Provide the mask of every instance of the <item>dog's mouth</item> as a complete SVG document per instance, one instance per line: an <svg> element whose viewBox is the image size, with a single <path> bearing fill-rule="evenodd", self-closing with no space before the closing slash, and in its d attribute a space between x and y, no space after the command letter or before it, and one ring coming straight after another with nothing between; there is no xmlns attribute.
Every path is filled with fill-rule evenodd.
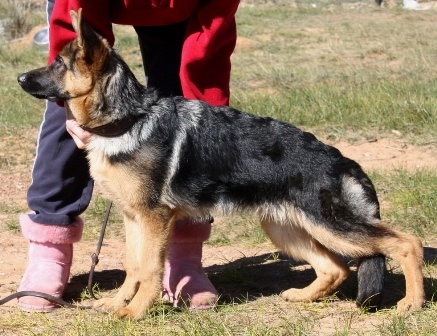
<svg viewBox="0 0 437 336"><path fill-rule="evenodd" d="M39 93L32 93L28 92L29 94L38 99L44 99L48 100L52 102L60 102L65 101L65 99L61 99L59 96L43 94Z"/></svg>
<svg viewBox="0 0 437 336"><path fill-rule="evenodd" d="M49 96L41 94L30 94L34 97L40 99L46 99L52 102L56 102L61 101L63 101L58 98L58 97L53 96Z"/></svg>

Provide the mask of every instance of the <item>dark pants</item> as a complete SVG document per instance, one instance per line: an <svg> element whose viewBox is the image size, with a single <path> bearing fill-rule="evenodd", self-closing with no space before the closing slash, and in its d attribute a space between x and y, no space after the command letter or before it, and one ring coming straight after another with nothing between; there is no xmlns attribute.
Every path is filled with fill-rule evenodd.
<svg viewBox="0 0 437 336"><path fill-rule="evenodd" d="M85 152L77 148L71 137L66 131L65 124L66 118L65 109L52 102L48 101L38 140L37 152L32 173L32 182L28 191L28 202L30 209L36 213L29 215L34 222L42 224L68 225L87 208L91 199L93 188L93 181L90 176ZM182 95L179 73L182 46L186 22L173 25L154 27L135 27L138 37L145 70L147 85L156 89L163 95ZM47 10L50 17L54 1L48 1Z"/></svg>

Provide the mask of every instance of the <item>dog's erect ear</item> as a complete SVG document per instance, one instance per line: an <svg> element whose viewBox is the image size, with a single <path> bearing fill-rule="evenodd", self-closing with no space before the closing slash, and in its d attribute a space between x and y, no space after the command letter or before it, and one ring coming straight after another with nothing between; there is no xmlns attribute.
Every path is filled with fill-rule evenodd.
<svg viewBox="0 0 437 336"><path fill-rule="evenodd" d="M80 47L83 47L83 43L82 24L82 8L79 8L78 12L77 13L73 10L70 11L70 17L71 15L73 29L75 30L77 34L77 38L78 44Z"/></svg>
<svg viewBox="0 0 437 336"><path fill-rule="evenodd" d="M77 34L77 38L76 39L78 47L81 51L81 54L88 63L94 63L95 59L94 58L95 54L99 54L101 59L101 55L107 54L108 50L110 50L110 46L106 39L101 36L83 19L82 12L82 7L77 12L77 13L73 10L70 11L70 15L72 20L72 25Z"/></svg>

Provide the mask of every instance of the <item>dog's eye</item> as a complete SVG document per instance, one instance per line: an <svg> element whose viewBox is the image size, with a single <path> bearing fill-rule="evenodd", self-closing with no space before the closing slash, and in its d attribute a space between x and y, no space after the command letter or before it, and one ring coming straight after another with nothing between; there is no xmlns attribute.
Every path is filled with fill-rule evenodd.
<svg viewBox="0 0 437 336"><path fill-rule="evenodd" d="M59 56L58 56L54 59L53 64L53 66L59 67L57 66L63 66L64 64L64 63L63 59Z"/></svg>

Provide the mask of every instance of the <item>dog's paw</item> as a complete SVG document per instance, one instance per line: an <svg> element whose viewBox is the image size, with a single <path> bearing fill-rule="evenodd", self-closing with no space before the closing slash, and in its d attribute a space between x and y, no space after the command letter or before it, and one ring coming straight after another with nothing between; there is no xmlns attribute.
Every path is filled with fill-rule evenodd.
<svg viewBox="0 0 437 336"><path fill-rule="evenodd" d="M128 307L124 307L119 309L115 312L115 315L119 318L136 320L141 319L144 315L143 311L134 310Z"/></svg>
<svg viewBox="0 0 437 336"><path fill-rule="evenodd" d="M293 288L291 288L281 293L281 297L285 300L291 302L311 301L312 301L312 298L308 296L307 292L301 289Z"/></svg>
<svg viewBox="0 0 437 336"><path fill-rule="evenodd" d="M117 311L119 309L125 306L126 304L119 303L113 298L103 298L98 300L93 304L93 308L100 311L109 312Z"/></svg>
<svg viewBox="0 0 437 336"><path fill-rule="evenodd" d="M406 313L414 311L421 309L424 305L425 304L425 300L421 298L411 298L405 297L397 303L397 312L400 313Z"/></svg>
<svg viewBox="0 0 437 336"><path fill-rule="evenodd" d="M131 309L127 308L128 307L124 307L119 309L115 312L115 315L119 318L134 319L134 315Z"/></svg>

